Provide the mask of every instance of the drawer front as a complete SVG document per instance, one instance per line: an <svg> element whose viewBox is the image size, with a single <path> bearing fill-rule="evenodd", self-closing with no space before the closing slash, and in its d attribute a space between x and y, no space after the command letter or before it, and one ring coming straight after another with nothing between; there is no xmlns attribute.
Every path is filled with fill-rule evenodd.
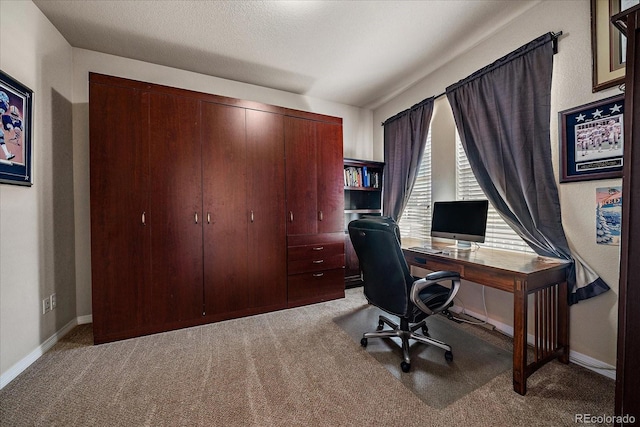
<svg viewBox="0 0 640 427"><path fill-rule="evenodd" d="M344 297L344 271L341 267L340 269L326 270L320 272L296 274L288 276L288 306L290 307L335 299Z"/></svg>
<svg viewBox="0 0 640 427"><path fill-rule="evenodd" d="M318 256L314 258L293 261L289 261L288 266L288 275L306 272L312 272L340 268L344 268L344 254L339 254L328 257Z"/></svg>
<svg viewBox="0 0 640 427"><path fill-rule="evenodd" d="M325 259L337 255L344 254L344 242L337 243L322 243L314 245L294 246L288 248L288 261L308 260L319 259Z"/></svg>
<svg viewBox="0 0 640 427"><path fill-rule="evenodd" d="M305 235L292 235L287 237L287 244L289 247L298 246L321 245L325 245L333 243L339 243L344 241L344 232L339 232L337 233L325 233Z"/></svg>

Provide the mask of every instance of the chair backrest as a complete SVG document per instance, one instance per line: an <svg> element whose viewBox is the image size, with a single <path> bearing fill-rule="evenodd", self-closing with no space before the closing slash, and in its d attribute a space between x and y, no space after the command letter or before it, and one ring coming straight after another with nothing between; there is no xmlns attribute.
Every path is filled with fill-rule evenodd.
<svg viewBox="0 0 640 427"><path fill-rule="evenodd" d="M364 294L370 303L392 314L405 317L409 309L409 293L413 280L400 246L400 234L399 227L393 219L386 217L367 217L349 222L348 228L349 235L358 258L363 275L364 287Z"/></svg>

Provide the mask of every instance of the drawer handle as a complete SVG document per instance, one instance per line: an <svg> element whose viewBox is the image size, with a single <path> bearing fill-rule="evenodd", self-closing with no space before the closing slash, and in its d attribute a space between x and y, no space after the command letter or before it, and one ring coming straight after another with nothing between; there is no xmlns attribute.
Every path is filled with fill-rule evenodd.
<svg viewBox="0 0 640 427"><path fill-rule="evenodd" d="M321 277L325 274L323 273L317 273L313 274L313 277Z"/></svg>
<svg viewBox="0 0 640 427"><path fill-rule="evenodd" d="M195 220L195 224L198 224L198 214L196 211L194 214Z"/></svg>
<svg viewBox="0 0 640 427"><path fill-rule="evenodd" d="M318 212L318 217L319 221L323 221L323 212L321 211Z"/></svg>
<svg viewBox="0 0 640 427"><path fill-rule="evenodd" d="M292 223L294 220L294 215L292 211L289 212L290 222Z"/></svg>
<svg viewBox="0 0 640 427"><path fill-rule="evenodd" d="M207 212L207 223L210 224L211 222L211 216L210 212Z"/></svg>
<svg viewBox="0 0 640 427"><path fill-rule="evenodd" d="M312 263L316 264L320 264L324 262L324 260L313 260Z"/></svg>
<svg viewBox="0 0 640 427"><path fill-rule="evenodd" d="M320 251L324 249L324 247L320 246L322 247L315 247L311 249L314 251Z"/></svg>
<svg viewBox="0 0 640 427"><path fill-rule="evenodd" d="M250 212L250 220L252 224L254 221L254 212L252 209Z"/></svg>

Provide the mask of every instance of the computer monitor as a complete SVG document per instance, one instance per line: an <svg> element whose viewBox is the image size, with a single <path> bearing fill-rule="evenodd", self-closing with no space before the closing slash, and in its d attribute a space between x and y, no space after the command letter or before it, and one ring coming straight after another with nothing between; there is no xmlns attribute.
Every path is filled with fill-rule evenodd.
<svg viewBox="0 0 640 427"><path fill-rule="evenodd" d="M431 229L431 236L457 240L456 249L467 250L471 248L471 242L485 242L485 237L488 207L488 200L465 200L463 201L446 201L434 202Z"/></svg>

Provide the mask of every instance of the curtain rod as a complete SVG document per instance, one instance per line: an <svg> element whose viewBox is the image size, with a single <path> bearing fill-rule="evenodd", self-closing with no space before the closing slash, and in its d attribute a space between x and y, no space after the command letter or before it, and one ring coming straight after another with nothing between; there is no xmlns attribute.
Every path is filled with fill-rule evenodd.
<svg viewBox="0 0 640 427"><path fill-rule="evenodd" d="M554 55L558 53L558 38L564 33L561 31L557 33L551 32L552 38L552 43ZM443 92L433 97L435 101L436 100L446 95L446 91ZM385 122L389 120L388 118L386 121L381 123L382 127L383 126Z"/></svg>

